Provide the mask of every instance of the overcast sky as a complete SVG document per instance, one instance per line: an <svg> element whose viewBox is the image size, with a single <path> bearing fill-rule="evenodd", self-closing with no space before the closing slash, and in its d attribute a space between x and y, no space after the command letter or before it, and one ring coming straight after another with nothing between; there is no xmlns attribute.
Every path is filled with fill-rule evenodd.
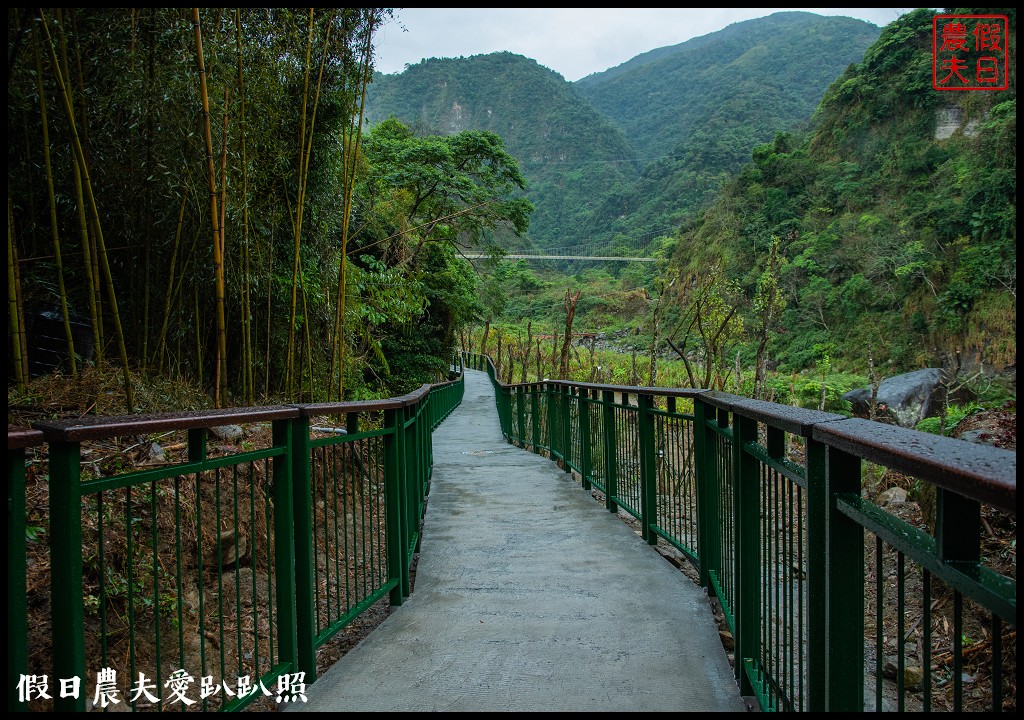
<svg viewBox="0 0 1024 720"><path fill-rule="evenodd" d="M882 27L912 9L870 8L581 8L485 9L463 8L400 8L378 34L375 68L386 74L397 73L425 58L470 56L507 50L533 59L571 81L614 67L646 51L675 44L722 29L730 24L787 10L803 10L820 14L855 17Z"/></svg>

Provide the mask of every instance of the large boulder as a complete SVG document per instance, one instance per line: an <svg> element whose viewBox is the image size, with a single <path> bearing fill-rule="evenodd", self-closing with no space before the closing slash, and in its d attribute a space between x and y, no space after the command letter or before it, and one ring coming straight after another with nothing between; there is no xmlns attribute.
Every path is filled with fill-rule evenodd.
<svg viewBox="0 0 1024 720"><path fill-rule="evenodd" d="M943 384L943 370L939 368L926 368L885 379L879 385L876 400L876 419L887 419L901 426L912 428L925 418L940 415L945 392ZM851 402L854 415L866 417L870 414L871 387L864 387L845 393L842 398Z"/></svg>

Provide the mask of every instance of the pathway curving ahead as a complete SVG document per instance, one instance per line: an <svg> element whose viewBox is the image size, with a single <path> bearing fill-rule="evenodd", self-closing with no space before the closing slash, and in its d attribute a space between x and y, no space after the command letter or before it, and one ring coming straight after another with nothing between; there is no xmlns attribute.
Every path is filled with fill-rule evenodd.
<svg viewBox="0 0 1024 720"><path fill-rule="evenodd" d="M501 436L491 385L485 373L467 370L465 401L434 433L434 469L412 597L306 690L308 702L291 705L292 711L745 711L704 593L616 517L606 511L551 461L506 443Z"/></svg>

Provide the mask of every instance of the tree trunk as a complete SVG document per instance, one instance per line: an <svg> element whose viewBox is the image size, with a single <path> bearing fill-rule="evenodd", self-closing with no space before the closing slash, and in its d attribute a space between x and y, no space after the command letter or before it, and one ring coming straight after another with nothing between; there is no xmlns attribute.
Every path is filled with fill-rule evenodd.
<svg viewBox="0 0 1024 720"><path fill-rule="evenodd" d="M574 294L567 289L564 301L564 305L566 312L565 331L559 367L559 375L560 379L564 379L568 378L569 370L569 354L572 342L572 325L577 303L581 295L581 291L578 291Z"/></svg>

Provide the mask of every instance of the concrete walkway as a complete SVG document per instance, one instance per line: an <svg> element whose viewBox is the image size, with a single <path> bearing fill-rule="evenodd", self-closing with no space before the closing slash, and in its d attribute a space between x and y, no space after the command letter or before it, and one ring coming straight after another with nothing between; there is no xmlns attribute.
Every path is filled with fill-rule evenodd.
<svg viewBox="0 0 1024 720"><path fill-rule="evenodd" d="M433 433L435 467L412 597L306 690L308 702L292 704L289 711L741 711L745 710L703 592L618 519L607 512L551 461L503 442L491 387L484 372L467 371L464 403Z"/></svg>

